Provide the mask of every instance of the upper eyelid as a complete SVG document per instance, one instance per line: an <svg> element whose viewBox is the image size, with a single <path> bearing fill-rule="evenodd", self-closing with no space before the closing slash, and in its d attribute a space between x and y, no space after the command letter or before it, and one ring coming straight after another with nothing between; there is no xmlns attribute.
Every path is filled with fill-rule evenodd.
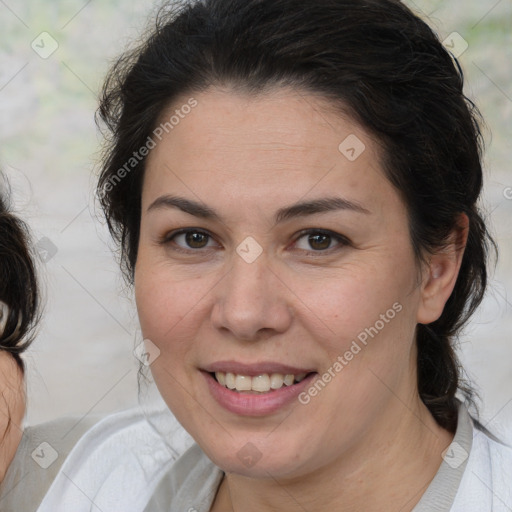
<svg viewBox="0 0 512 512"><path fill-rule="evenodd" d="M340 239L344 240L349 241L347 237L343 235L332 230L321 228L307 228L302 230L301 230L295 235L295 239L298 239L305 235L318 233L327 235Z"/></svg>
<svg viewBox="0 0 512 512"><path fill-rule="evenodd" d="M207 235L213 238L215 238L215 236L207 230L203 228L198 228L192 227L190 228L181 228L173 230L167 233L162 237L164 240L173 238L174 237L181 234L185 234L191 232L196 232Z"/></svg>

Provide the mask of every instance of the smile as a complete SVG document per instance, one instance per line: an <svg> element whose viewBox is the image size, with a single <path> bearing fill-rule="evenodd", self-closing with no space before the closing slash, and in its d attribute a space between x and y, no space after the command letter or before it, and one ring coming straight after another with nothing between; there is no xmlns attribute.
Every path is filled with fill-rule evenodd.
<svg viewBox="0 0 512 512"><path fill-rule="evenodd" d="M232 362L228 363L215 364L201 370L210 395L223 409L235 414L245 416L263 416L276 413L284 408L299 404L298 397L319 374L315 371L308 371L304 368L295 368L279 364L269 364L247 365Z"/></svg>

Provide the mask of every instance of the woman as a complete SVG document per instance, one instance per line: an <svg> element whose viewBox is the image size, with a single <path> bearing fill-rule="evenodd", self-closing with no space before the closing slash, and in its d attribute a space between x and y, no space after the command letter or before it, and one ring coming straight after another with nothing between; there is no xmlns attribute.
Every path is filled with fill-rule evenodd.
<svg viewBox="0 0 512 512"><path fill-rule="evenodd" d="M25 410L24 367L21 355L30 344L34 327L38 318L39 296L34 262L29 247L27 231L25 225L8 211L5 181L0 174L0 180L2 187L0 191L0 387L1 391L0 404L0 484L4 481L8 468L14 457L22 437L22 422Z"/></svg>
<svg viewBox="0 0 512 512"><path fill-rule="evenodd" d="M0 173L0 389L0 511L5 512L30 512L36 510L69 452L80 437L98 419L90 418L80 422L76 419L59 420L24 429L23 422L26 406L24 353L32 342L40 316L40 291L37 276L35 258L32 250L29 232L25 224L9 210L8 183Z"/></svg>
<svg viewBox="0 0 512 512"><path fill-rule="evenodd" d="M120 58L107 79L99 111L112 135L107 144L98 191L110 230L120 245L123 269L134 290L146 350L143 355L166 404L196 442L176 463L137 417L111 419L81 440L40 510L77 510L206 511L299 510L505 511L511 508L512 450L491 437L467 414L472 395L460 379L460 367L453 348L457 336L481 301L487 281L486 256L492 243L476 204L482 189L481 144L478 112L463 93L462 71L427 25L396 0L207 0L186 3L160 17L158 27L137 50ZM105 469L98 463L105 448L144 438L143 449L135 441Z"/></svg>

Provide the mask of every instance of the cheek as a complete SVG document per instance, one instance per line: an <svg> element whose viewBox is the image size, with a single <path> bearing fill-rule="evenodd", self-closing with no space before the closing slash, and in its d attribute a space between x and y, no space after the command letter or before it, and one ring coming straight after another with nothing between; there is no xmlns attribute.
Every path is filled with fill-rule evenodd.
<svg viewBox="0 0 512 512"><path fill-rule="evenodd" d="M379 330L384 331L397 324L406 316L413 316L413 302L418 299L411 292L411 272L404 265L402 275L383 266L373 266L363 261L345 266L327 275L312 276L305 274L295 276L292 289L304 306L304 318L311 322L308 331L320 325L323 333L336 345L342 340L346 342L377 322ZM401 305L392 309L395 302ZM396 309L402 310L398 316ZM406 305L412 306L410 312ZM335 346L336 350L343 347Z"/></svg>
<svg viewBox="0 0 512 512"><path fill-rule="evenodd" d="M295 282L297 296L306 298L303 319L308 330L316 340L317 349L321 347L324 354L322 372L326 372L325 377L329 390L324 397L331 396L323 403L326 408L325 414L329 414L330 408L340 405L340 410L358 410L361 417L379 407L379 403L388 397L388 389L398 389L407 377L414 364L414 336L416 321L416 307L419 297L417 293L411 293L411 281L415 268L403 261L402 273L380 266L354 264L333 276L320 280L313 280L305 276ZM342 423L350 420L346 418L339 418Z"/></svg>
<svg viewBox="0 0 512 512"><path fill-rule="evenodd" d="M164 262L153 260L142 252L137 263L135 275L135 296L138 314L143 337L152 341L161 350L161 355L165 357L172 353L171 364L176 364L180 354L187 348L192 348L190 341L194 337L199 325L198 317L214 281L197 275L184 275Z"/></svg>

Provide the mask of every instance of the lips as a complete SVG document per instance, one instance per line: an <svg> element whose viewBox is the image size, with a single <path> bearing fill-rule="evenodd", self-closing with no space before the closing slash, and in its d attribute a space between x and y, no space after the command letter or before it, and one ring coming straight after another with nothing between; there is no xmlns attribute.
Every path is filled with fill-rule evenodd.
<svg viewBox="0 0 512 512"><path fill-rule="evenodd" d="M259 416L273 413L284 407L298 402L297 398L301 391L306 388L317 373L314 370L275 363L248 364L232 361L215 362L203 368L201 373L205 376L210 393L219 405L233 413L246 416Z"/></svg>

